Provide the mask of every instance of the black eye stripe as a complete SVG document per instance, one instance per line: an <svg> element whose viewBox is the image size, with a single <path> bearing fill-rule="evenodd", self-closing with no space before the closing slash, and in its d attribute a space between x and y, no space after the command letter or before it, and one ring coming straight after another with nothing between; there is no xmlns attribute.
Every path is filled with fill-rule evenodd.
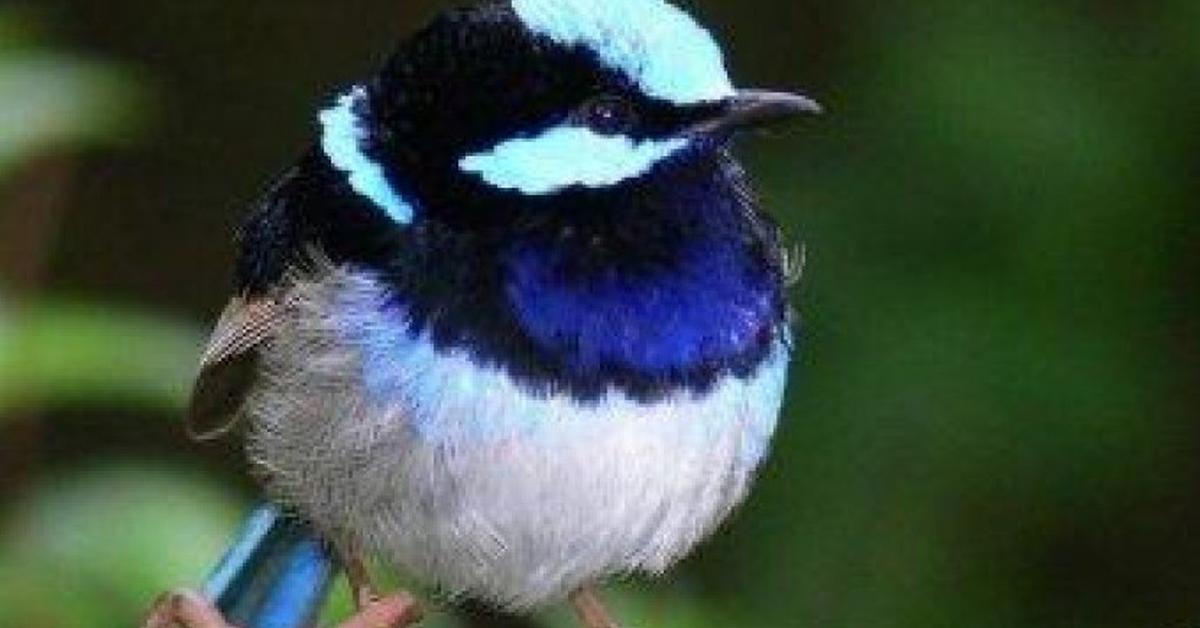
<svg viewBox="0 0 1200 628"><path fill-rule="evenodd" d="M637 139L654 138L664 138L678 135L693 126L718 116L724 109L725 105L721 103L706 103L682 106L649 99L642 99L637 105L641 121L630 134Z"/></svg>

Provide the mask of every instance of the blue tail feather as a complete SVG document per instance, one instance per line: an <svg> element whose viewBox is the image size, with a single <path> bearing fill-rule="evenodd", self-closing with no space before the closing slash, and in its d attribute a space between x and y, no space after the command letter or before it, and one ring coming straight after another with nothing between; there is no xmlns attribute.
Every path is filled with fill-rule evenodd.
<svg viewBox="0 0 1200 628"><path fill-rule="evenodd" d="M254 511L231 547L207 580L204 591L231 624L248 628L303 628L314 625L337 571L336 563L326 546L301 522L282 513L275 506L263 505Z"/></svg>

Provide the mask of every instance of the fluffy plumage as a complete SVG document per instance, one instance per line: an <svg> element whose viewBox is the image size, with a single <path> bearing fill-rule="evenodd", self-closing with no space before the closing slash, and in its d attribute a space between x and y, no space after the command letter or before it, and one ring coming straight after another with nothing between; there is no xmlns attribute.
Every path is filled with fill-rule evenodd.
<svg viewBox="0 0 1200 628"><path fill-rule="evenodd" d="M660 573L712 530L743 497L773 431L784 387L788 351L782 340L748 379L727 378L703 396L681 390L654 404L643 404L615 390L595 402L581 405L567 396L538 394L521 387L501 371L481 367L463 351L438 352L428 337L408 334L404 310L395 306L385 284L350 269L324 268L288 287L294 304L287 313L288 334L273 343L264 360L264 380L251 399L250 452L274 495L299 509L330 537L349 547L374 553L452 594L471 594L517 610L563 599L574 588L609 575L635 571Z"/></svg>

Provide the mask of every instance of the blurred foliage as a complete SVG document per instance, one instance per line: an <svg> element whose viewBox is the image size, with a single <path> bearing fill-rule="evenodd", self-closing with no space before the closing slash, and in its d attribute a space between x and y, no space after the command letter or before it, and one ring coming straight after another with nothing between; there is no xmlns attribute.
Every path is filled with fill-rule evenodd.
<svg viewBox="0 0 1200 628"><path fill-rule="evenodd" d="M32 150L48 146L74 143L82 140L109 141L120 138L124 127L129 124L126 118L131 85L100 66L68 55L34 52L7 52L0 56L0 91L8 100L0 111L0 174L17 163Z"/></svg>
<svg viewBox="0 0 1200 628"><path fill-rule="evenodd" d="M192 475L142 461L134 463L112 463L52 475L23 490L24 498L0 511L0 625L54 627L125 625L142 613L166 582L190 580L212 566L240 512L237 498ZM0 426L23 410L52 406L146 407L162 412L180 408L201 338L195 328L115 307L56 301L14 304L0 300ZM34 28L24 15L6 7L0 12L0 181L31 157L72 146L119 143L129 134L140 93L134 82L106 66L79 56L41 50L32 37Z"/></svg>
<svg viewBox="0 0 1200 628"><path fill-rule="evenodd" d="M29 497L15 505L0 531L0 625L49 627L131 626L169 582L190 583L213 566L243 512L241 503L205 479L172 467L142 461L86 466L44 481L28 490Z"/></svg>
<svg viewBox="0 0 1200 628"><path fill-rule="evenodd" d="M117 403L149 404L158 409L179 407L200 336L190 328L115 308L58 302L27 306L11 306L0 300L0 421L20 405L76 403L84 405L107 399ZM0 166L0 182L16 167L47 151L97 143L118 144L134 130L142 91L135 81L109 66L78 55L46 50L38 42L38 26L31 13L0 7Z"/></svg>
<svg viewBox="0 0 1200 628"><path fill-rule="evenodd" d="M603 596L603 600L615 617L624 619L632 625L659 628L724 628L746 625L746 621L740 621L728 615L721 609L709 606L699 591L685 589L678 586L652 586L642 583L612 586ZM579 622L567 608L558 608L544 614L540 619L547 628L579 628Z"/></svg>
<svg viewBox="0 0 1200 628"><path fill-rule="evenodd" d="M1169 37L1195 14L1195 6L1108 7L1112 16L1064 3L935 2L846 8L859 30L843 51L852 74L834 95L827 127L802 143L806 159L798 165L782 146L756 160L774 206L793 208L783 219L809 242L809 274L803 288L807 347L776 458L741 525L723 546L727 573L760 575L739 597L747 613L768 609L769 626L1180 626L1200 610L1196 562L1178 557L1200 549L1185 527L1196 523L1197 465L1194 321L1197 143L1195 40ZM795 568L754 571L778 556L782 546ZM775 185L805 171L804 185Z"/></svg>
<svg viewBox="0 0 1200 628"><path fill-rule="evenodd" d="M0 419L17 408L48 404L90 406L100 404L136 406L161 411L174 411L182 407L201 344L201 334L196 328L117 308L58 302L25 307L0 317Z"/></svg>
<svg viewBox="0 0 1200 628"><path fill-rule="evenodd" d="M614 595L623 617L644 626L1091 628L1190 625L1200 614L1200 422L1200 293L1195 289L1200 260L1200 3L1188 0L1137 4L979 0L719 3L696 1L729 43L733 65L746 81L809 87L831 114L796 132L755 143L745 151L767 205L810 255L795 301L804 317L802 350L774 457L746 509L665 585L630 584ZM273 3L46 0L0 11L0 184L19 186L20 166L46 151L79 154L82 173L56 241L46 290L0 304L0 466L10 499L0 509L0 625L105 626L128 624L160 588L196 582L216 559L246 500L239 455L189 449L170 426L188 383L201 327L224 298L230 227L263 184L310 138L309 111L328 91L359 75L399 33L423 21L435 2ZM62 53L45 25L72 24L72 36L98 52ZM161 85L165 124L148 134L146 86ZM96 303L113 301L186 314L189 323ZM79 147L128 147L133 136L147 145L117 154L79 153ZM571 625L561 608L541 619L545 625ZM448 613L438 613L430 626L456 626ZM197 464L216 471L203 475L180 470ZM344 590L330 616L348 608Z"/></svg>
<svg viewBox="0 0 1200 628"><path fill-rule="evenodd" d="M83 143L111 143L120 141L130 133L144 108L140 104L142 89L132 78L84 56L46 50L38 45L35 37L36 27L30 16L11 7L0 7L0 93L5 97L0 109L0 182L8 170L21 163L31 155L56 146L77 146Z"/></svg>

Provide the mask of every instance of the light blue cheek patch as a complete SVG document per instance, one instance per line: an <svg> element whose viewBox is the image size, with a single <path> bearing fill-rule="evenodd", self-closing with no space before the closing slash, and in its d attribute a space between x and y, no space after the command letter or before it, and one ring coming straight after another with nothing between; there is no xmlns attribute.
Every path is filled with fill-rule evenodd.
<svg viewBox="0 0 1200 628"><path fill-rule="evenodd" d="M319 119L322 129L321 147L335 168L347 175L349 184L354 191L371 201L388 214L391 219L400 224L410 224L413 219L413 208L388 182L382 166L363 152L362 145L368 138L356 111L359 102L366 98L365 90L358 85L338 99L337 104L319 113Z"/></svg>
<svg viewBox="0 0 1200 628"><path fill-rule="evenodd" d="M681 138L636 141L626 136L602 136L584 127L560 126L534 137L509 140L498 145L489 151L464 157L459 163L461 170L477 175L493 187L535 195L549 194L572 186L581 186L594 188L610 186L646 173L654 166L686 147L688 141Z"/></svg>
<svg viewBox="0 0 1200 628"><path fill-rule="evenodd" d="M682 10L661 0L512 0L513 8L526 27L565 46L584 46L596 53L604 64L634 80L647 95L677 104L693 104L722 100L733 95L735 90L726 70L723 53L711 34Z"/></svg>

